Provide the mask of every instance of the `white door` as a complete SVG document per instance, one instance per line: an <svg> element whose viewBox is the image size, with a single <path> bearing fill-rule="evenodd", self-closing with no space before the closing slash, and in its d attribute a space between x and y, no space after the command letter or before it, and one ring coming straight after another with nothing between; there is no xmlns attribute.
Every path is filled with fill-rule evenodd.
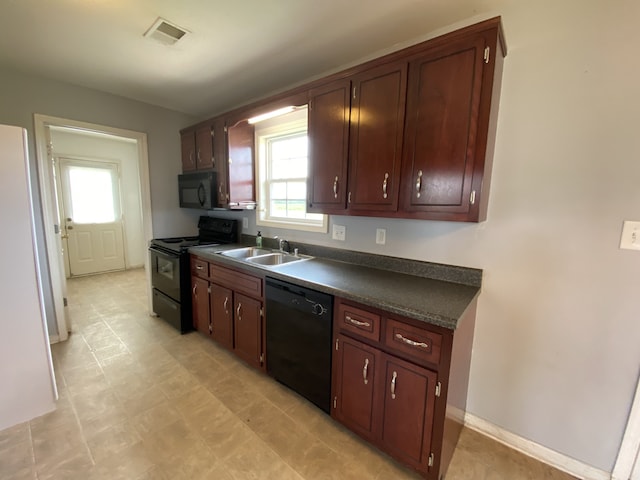
<svg viewBox="0 0 640 480"><path fill-rule="evenodd" d="M70 275L75 276L125 269L123 230L120 196L118 165L116 163L60 158L59 164L64 216L62 220L67 238L67 249Z"/></svg>

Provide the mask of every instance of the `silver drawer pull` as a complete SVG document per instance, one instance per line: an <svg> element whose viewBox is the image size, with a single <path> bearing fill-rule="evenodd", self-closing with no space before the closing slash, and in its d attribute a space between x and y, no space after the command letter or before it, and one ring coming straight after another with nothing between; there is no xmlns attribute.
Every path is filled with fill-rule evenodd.
<svg viewBox="0 0 640 480"><path fill-rule="evenodd" d="M227 307L228 305L229 298L228 295L225 299L223 306L226 315L227 313L227 316L229 312Z"/></svg>
<svg viewBox="0 0 640 480"><path fill-rule="evenodd" d="M338 192L337 194L338 188L338 176L336 176L334 180L333 187L334 198L338 198Z"/></svg>
<svg viewBox="0 0 640 480"><path fill-rule="evenodd" d="M347 315L345 318L348 322L352 324L358 326L362 326L369 327L372 325L368 322L362 322L354 319Z"/></svg>
<svg viewBox="0 0 640 480"><path fill-rule="evenodd" d="M369 360L367 359L365 359L365 361L363 369L363 380L365 385L368 384L368 370Z"/></svg>
<svg viewBox="0 0 640 480"><path fill-rule="evenodd" d="M413 340L409 339L398 333L397 334L396 332L395 337L403 342L408 345L416 347L429 348L429 344L422 342L417 342Z"/></svg>
<svg viewBox="0 0 640 480"><path fill-rule="evenodd" d="M196 269L198 270L202 270L205 268L201 265L196 265Z"/></svg>
<svg viewBox="0 0 640 480"><path fill-rule="evenodd" d="M236 311L238 318L238 320L241 320L241 309L242 305L240 302L237 307Z"/></svg>
<svg viewBox="0 0 640 480"><path fill-rule="evenodd" d="M391 397L393 399L397 398L396 397L395 393L396 387L397 372L395 370L392 375L391 386L390 385Z"/></svg>
<svg viewBox="0 0 640 480"><path fill-rule="evenodd" d="M419 170L416 182L416 197L418 198L422 197L421 196L422 178L423 174L422 170Z"/></svg>

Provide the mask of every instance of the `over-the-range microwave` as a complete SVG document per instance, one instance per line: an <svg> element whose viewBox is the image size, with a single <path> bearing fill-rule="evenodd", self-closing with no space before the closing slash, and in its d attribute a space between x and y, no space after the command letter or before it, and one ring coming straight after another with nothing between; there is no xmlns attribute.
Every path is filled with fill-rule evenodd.
<svg viewBox="0 0 640 480"><path fill-rule="evenodd" d="M180 207L185 208L202 209L211 210L217 206L217 176L216 172L199 172L195 173L189 173L178 175L179 195L179 201Z"/></svg>

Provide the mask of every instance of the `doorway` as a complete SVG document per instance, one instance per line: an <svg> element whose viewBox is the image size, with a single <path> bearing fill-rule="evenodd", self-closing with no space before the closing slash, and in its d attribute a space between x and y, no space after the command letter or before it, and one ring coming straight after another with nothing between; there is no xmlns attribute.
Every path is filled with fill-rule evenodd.
<svg viewBox="0 0 640 480"><path fill-rule="evenodd" d="M69 233L68 225L75 231L78 226L74 217L70 215L62 215L62 206L58 204L58 190L62 190L64 168L60 168L63 159L68 167L90 168L86 162L103 163L101 176L111 167L112 195L119 204L114 207L121 211L122 239L125 269L144 266L147 276L147 289L150 285L147 246L152 237L152 227L147 142L146 133L138 132L43 115L35 114L34 119L39 178L47 254L55 315L55 329L58 333L50 335L50 343L66 340L71 327L66 312L66 279L70 274L70 269L65 267L71 249L78 248L78 258L100 256L94 252L87 255L88 247L95 248L90 237L97 236L83 231L86 222L80 222L81 239L62 238ZM133 154L131 158L122 160L119 165L121 194L117 195L113 189L114 183L113 168L107 164L118 164L118 156L101 154L96 156L70 151L66 146L59 150L63 136L76 138L85 143L110 141L128 145ZM117 250L117 233L104 233L106 238L104 250ZM128 206L132 198L127 192L137 192L135 207ZM73 199L68 199L70 209L73 213ZM57 167L55 158L59 158ZM94 173L101 169L95 168ZM76 248L72 245L75 240Z"/></svg>
<svg viewBox="0 0 640 480"><path fill-rule="evenodd" d="M107 162L60 157L55 160L56 176L59 180L58 203L60 209L61 227L65 257L65 269L70 277L125 269L125 256L123 218L121 204L120 173L119 162Z"/></svg>

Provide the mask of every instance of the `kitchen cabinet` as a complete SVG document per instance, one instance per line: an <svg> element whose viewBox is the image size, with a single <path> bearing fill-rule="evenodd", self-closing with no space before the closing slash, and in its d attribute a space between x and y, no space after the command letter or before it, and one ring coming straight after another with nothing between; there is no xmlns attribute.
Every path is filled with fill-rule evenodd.
<svg viewBox="0 0 640 480"><path fill-rule="evenodd" d="M237 292L234 296L234 353L249 364L257 368L262 368L263 362L262 348L263 342L263 311L262 302Z"/></svg>
<svg viewBox="0 0 640 480"><path fill-rule="evenodd" d="M233 350L233 291L228 288L212 283L210 297L210 309L212 322L211 325L211 337L220 344L229 350Z"/></svg>
<svg viewBox="0 0 640 480"><path fill-rule="evenodd" d="M208 275L208 262L191 256L190 262L192 293L192 311L193 325L194 329L206 335L210 334L209 288Z"/></svg>
<svg viewBox="0 0 640 480"><path fill-rule="evenodd" d="M487 188L482 185L484 170L489 167L485 163L488 121L490 113L494 62L495 57L503 57L500 52L495 53L497 29L492 38L482 33L430 49L410 62L404 147L402 192L400 208L403 213L420 217L447 220L476 221L481 220L480 197L487 195Z"/></svg>
<svg viewBox="0 0 640 480"><path fill-rule="evenodd" d="M263 279L234 269L224 267L192 255L192 282L194 322L194 328L235 353L240 358L253 367L264 370L264 312Z"/></svg>
<svg viewBox="0 0 640 480"><path fill-rule="evenodd" d="M398 203L398 188L400 181L400 169L406 89L407 63L393 63L366 71L352 78L352 104L350 118L350 141L348 183L348 208L351 213L366 211L396 211Z"/></svg>
<svg viewBox="0 0 640 480"><path fill-rule="evenodd" d="M185 172L200 170L210 170L214 168L214 131L210 123L195 128L183 131L181 135L182 169Z"/></svg>
<svg viewBox="0 0 640 480"><path fill-rule="evenodd" d="M237 121L228 121L226 128L227 160L225 181L227 182L226 203L227 208L254 208L256 203L255 184L255 146L254 127L244 119Z"/></svg>
<svg viewBox="0 0 640 480"><path fill-rule="evenodd" d="M309 92L308 115L308 134L309 144L308 155L309 167L307 192L308 198L308 205L307 210L310 212L343 214L346 208L347 192L347 174L349 139L349 122L351 95L351 81L347 79L341 79L313 89Z"/></svg>
<svg viewBox="0 0 640 480"><path fill-rule="evenodd" d="M332 417L359 435L430 480L440 479L446 472L464 421L469 367L475 317L475 302L454 331L406 318L396 316L381 310L342 299L337 299L334 311L334 344L332 386L333 407L331 413Z"/></svg>

